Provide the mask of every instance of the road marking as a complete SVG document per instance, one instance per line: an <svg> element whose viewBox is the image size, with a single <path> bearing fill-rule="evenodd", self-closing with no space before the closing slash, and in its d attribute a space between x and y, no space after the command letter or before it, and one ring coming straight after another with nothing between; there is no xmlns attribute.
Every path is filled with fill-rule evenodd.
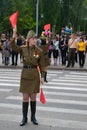
<svg viewBox="0 0 87 130"><path fill-rule="evenodd" d="M14 82L19 83L20 83L20 80L16 80L6 79L0 79L0 82L5 82L3 83L7 82L11 82L16 83Z"/></svg>
<svg viewBox="0 0 87 130"><path fill-rule="evenodd" d="M46 125L52 127L50 126L57 127L64 127L68 128L81 129L82 130L87 129L87 122L76 121L70 120L65 120L61 119L57 118L59 119L54 118L56 119L52 118L42 118L37 115L37 119L40 125ZM19 122L20 124L22 117L21 115L11 114L0 114L0 120L5 121L15 122L18 123ZM28 123L29 123L30 126L30 119Z"/></svg>
<svg viewBox="0 0 87 130"><path fill-rule="evenodd" d="M43 88L48 89L62 90L69 90L82 91L87 91L87 89L85 88L76 88L75 85L78 86L86 87L85 86L87 85L76 85L75 83L74 87L69 87L71 86L67 87L60 87L56 86L56 88L54 85L46 86L48 85L43 85ZM17 84L7 83L0 83L1 88L2 86L7 87L17 87L17 89L20 85L21 84ZM68 85L66 86L71 85L66 83L67 84L61 83L59 83L59 85L65 85L63 86ZM52 82L48 84L53 84L58 85L58 82L57 84L53 82Z"/></svg>
<svg viewBox="0 0 87 130"><path fill-rule="evenodd" d="M70 74L77 75L82 75L80 76L85 75L87 76L87 73L85 72L80 72L82 73L78 72L70 72Z"/></svg>
<svg viewBox="0 0 87 130"><path fill-rule="evenodd" d="M49 70L48 69L47 74L51 73L52 74L62 74L64 72L60 71L57 71L53 70L55 71Z"/></svg>
<svg viewBox="0 0 87 130"><path fill-rule="evenodd" d="M77 80L72 80L68 79L70 80L66 79L68 80L60 79L52 79L52 81L54 81L55 83L55 81L59 83L60 82L67 82L68 84L68 82L81 83L87 83L87 79L86 81L82 81L75 79Z"/></svg>
<svg viewBox="0 0 87 130"><path fill-rule="evenodd" d="M85 109L87 105L87 101L86 100L87 96L86 91L87 93L87 87L86 83L87 79L86 80L87 76L85 78L84 75L83 75L79 77L78 78L79 74L76 76L73 74L69 75L69 77L64 74L62 78L71 78L70 80L68 79L68 81L64 79L58 79L60 75L58 73L49 71L51 72L48 73L48 77L52 76L56 76L54 80L50 82L50 81L42 86L45 94L46 97L47 95L46 101L47 99L47 103L43 105L37 105L37 113L44 115L45 116L38 116L37 114L37 119L40 123L40 124L59 127L70 128L76 129L80 129L82 130L87 129L87 122L86 122L82 119L85 118L87 115L87 110L84 110ZM4 121L8 121L13 122L11 121L17 122L17 123L21 121L22 115L22 114L20 115L20 112L22 108L22 95L20 96L9 96L13 94L11 94L5 97L5 103L0 103L0 112L3 110L3 113L0 113L0 119L0 120ZM15 69L11 74L10 72L8 76L7 73L2 72L2 74L4 73L5 75L0 76L0 82L0 87L4 87L2 88L1 89L3 93L5 89L8 93L9 92L13 89L6 89L6 87L13 88L11 87L19 88L20 84L19 85L20 79L19 81L20 77L19 73L21 72L16 73ZM56 119L53 115L53 117L51 117L51 114L63 115L66 114L67 116L67 118L65 119L66 116L61 116L62 118L56 116ZM53 104L57 103L57 106L56 107L52 107L52 105L51 105L47 107L48 103ZM75 105L76 107L73 108L69 109L69 105ZM80 100L79 98L77 99L76 97L80 97L80 98L84 97L85 99ZM84 109L82 110L80 110L80 106L78 109L77 107L77 105L81 105L81 109ZM59 90L63 90L66 92L56 92ZM69 100L65 99L64 99L63 95L64 96L68 97ZM11 114L11 110L14 111L15 111L15 114ZM38 93L37 100L39 103L39 95ZM61 105L61 107L61 108L58 107L58 103L60 103ZM64 108L62 107L64 107L62 104L64 104L68 106ZM71 116L75 117L73 121L73 117L71 121ZM20 104L17 104L18 99L20 102ZM71 81L74 82L72 87L71 82ZM60 95L60 99L57 98L58 95ZM54 95L55 97L50 96L50 95ZM77 79L73 81L74 78L76 78ZM78 117L84 117L79 119ZM19 113L19 114L17 114L16 111ZM16 100L12 102L12 100ZM80 82L78 80L79 78ZM5 83L5 80L7 82ZM4 82L4 83L1 83L1 82ZM15 70L15 75L14 73ZM74 75L73 77L71 76ZM84 80L85 82L82 81ZM64 83L67 82L69 83ZM67 92L70 91L72 92ZM12 77L11 75L12 73ZM7 78L6 76L7 74ZM1 80L2 77L2 81ZM14 83L15 81L15 85ZM5 114L4 112L5 110ZM48 116L47 114L48 112ZM10 83L11 82L13 83ZM78 82L80 83L77 83ZM80 84L81 83L83 84ZM50 92L51 91L53 92ZM75 98L72 98L73 97ZM82 106L83 105L85 106ZM9 113L6 113L7 112ZM79 121L80 120L82 121Z"/></svg>
<svg viewBox="0 0 87 130"><path fill-rule="evenodd" d="M69 79L67 80L71 79L76 80L80 80L85 81L86 80L87 82L87 77L83 78L85 77L81 78L83 77L58 77L58 79Z"/></svg>
<svg viewBox="0 0 87 130"><path fill-rule="evenodd" d="M42 106L37 106L37 110L41 111L45 111L48 112L46 111L51 112L63 113L72 114L76 114L83 115L87 115L87 110L71 109L58 108L54 107L46 107L45 104L42 108ZM20 110L21 109L21 105L14 104L10 103L0 103L0 110L2 106L2 108L5 108L8 109L6 108L11 109L19 109Z"/></svg>
<svg viewBox="0 0 87 130"><path fill-rule="evenodd" d="M14 76L19 77L20 77L20 75L16 74L7 74L9 78L10 77L16 77ZM6 74L2 74L0 73L1 78L3 75L3 79L5 75L6 77Z"/></svg>
<svg viewBox="0 0 87 130"><path fill-rule="evenodd" d="M82 77L87 78L87 76L86 75L80 76L82 75L63 75L66 77L75 77L73 78L77 77L76 78L80 77L81 78Z"/></svg>
<svg viewBox="0 0 87 130"><path fill-rule="evenodd" d="M22 69L16 69L4 68L5 69L1 68L0 67L0 72L11 72L16 73L17 72L21 72Z"/></svg>
<svg viewBox="0 0 87 130"><path fill-rule="evenodd" d="M12 91L12 89L8 89L4 88L6 89L0 88L0 92L8 92Z"/></svg>
<svg viewBox="0 0 87 130"><path fill-rule="evenodd" d="M54 92L46 91L47 90L43 91L46 93L44 94L51 95L60 96L64 96L69 97L67 96L72 97L79 97L84 98L82 97L87 97L87 94L84 94L80 93L82 94L76 93L72 93L60 92Z"/></svg>
<svg viewBox="0 0 87 130"><path fill-rule="evenodd" d="M19 84L15 84L7 83L0 83L0 86L4 86L13 87L19 87Z"/></svg>
<svg viewBox="0 0 87 130"><path fill-rule="evenodd" d="M47 96L48 95L60 96L73 97L78 97L83 98L87 97L87 94L84 94L80 93L82 94L77 93L73 93L61 92L53 92L44 90L44 92ZM56 90L55 89L55 91L56 91Z"/></svg>
<svg viewBox="0 0 87 130"><path fill-rule="evenodd" d="M65 87L65 85L69 86L67 85L72 86L80 86L84 87L82 86L87 87L87 84L81 84L69 83L63 83L59 82L61 83L57 82L49 82L46 84L50 84L53 85L51 84L55 85L53 84L58 85L64 85Z"/></svg>
<svg viewBox="0 0 87 130"><path fill-rule="evenodd" d="M69 104L82 105L87 105L87 101L80 101L70 100L66 100L58 99L60 100L57 99L53 100L55 99L50 99L46 98L48 104L49 102L52 103L58 103L65 104ZM22 97L18 96L8 96L10 97L6 97L6 99L15 100L22 100ZM39 101L39 97L38 96L37 101Z"/></svg>
<svg viewBox="0 0 87 130"><path fill-rule="evenodd" d="M87 91L87 89L85 88L76 88L75 86L73 87L68 86L70 87L55 87L54 85L50 86L52 85L48 86L43 86L43 88L48 89L53 89L64 90L68 90L81 91Z"/></svg>
<svg viewBox="0 0 87 130"><path fill-rule="evenodd" d="M8 79L12 80L10 79L15 80L20 80L20 75L19 77L15 76L17 77L7 76L9 77L5 76L3 77L1 76L0 75L0 79Z"/></svg>

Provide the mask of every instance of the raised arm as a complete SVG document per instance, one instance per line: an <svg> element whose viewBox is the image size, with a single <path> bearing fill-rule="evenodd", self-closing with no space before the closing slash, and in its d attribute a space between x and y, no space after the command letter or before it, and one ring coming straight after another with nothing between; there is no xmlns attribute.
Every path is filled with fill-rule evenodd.
<svg viewBox="0 0 87 130"><path fill-rule="evenodd" d="M13 48L11 49L18 53L22 53L22 50L20 46L17 46L17 28L15 28L17 27L13 28L13 34L12 38L13 38L11 47Z"/></svg>

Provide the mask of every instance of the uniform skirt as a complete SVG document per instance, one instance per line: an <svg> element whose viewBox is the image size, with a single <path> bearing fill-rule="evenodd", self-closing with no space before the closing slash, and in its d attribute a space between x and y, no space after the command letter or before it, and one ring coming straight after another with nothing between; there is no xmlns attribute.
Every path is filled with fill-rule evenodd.
<svg viewBox="0 0 87 130"><path fill-rule="evenodd" d="M21 73L20 87L19 91L23 93L27 93L31 94L35 93L39 93L40 85L40 76L38 71L37 68L27 69L23 68L22 72Z"/></svg>
<svg viewBox="0 0 87 130"><path fill-rule="evenodd" d="M48 56L46 56L44 57L45 63L45 67L50 65L50 60Z"/></svg>

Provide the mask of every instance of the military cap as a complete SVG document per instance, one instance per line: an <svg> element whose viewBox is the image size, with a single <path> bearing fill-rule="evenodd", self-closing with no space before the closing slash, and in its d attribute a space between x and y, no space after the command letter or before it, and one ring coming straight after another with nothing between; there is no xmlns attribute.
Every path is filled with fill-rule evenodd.
<svg viewBox="0 0 87 130"><path fill-rule="evenodd" d="M37 37L37 36L33 30L30 30L27 34L27 38Z"/></svg>

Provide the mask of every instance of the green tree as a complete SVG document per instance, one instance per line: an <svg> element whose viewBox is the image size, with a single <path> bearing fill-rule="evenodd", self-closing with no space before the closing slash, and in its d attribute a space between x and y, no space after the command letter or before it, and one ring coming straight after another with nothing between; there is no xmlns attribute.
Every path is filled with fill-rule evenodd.
<svg viewBox="0 0 87 130"><path fill-rule="evenodd" d="M21 0L13 0L15 1L11 0L9 0L5 1L7 0L2 0L0 5L1 5L0 12L1 12L0 15L1 13L0 26L0 31L2 32L3 29L5 33L6 32L9 32L7 31L12 30L11 24L10 24L9 20L9 16L17 10L18 10L19 14L18 21L18 32L21 33L21 32L24 33L30 29L35 29L35 23L36 25L35 20L35 0L25 0L27 1Z"/></svg>
<svg viewBox="0 0 87 130"><path fill-rule="evenodd" d="M83 30L85 31L83 32L87 32L87 19L86 21L87 16L86 11L87 13L87 0L39 0L39 34L43 31L43 27L44 25L49 23L51 24L51 28L55 30L56 33L59 33L62 27L68 26L72 26L74 31ZM12 29L9 19L9 16L17 10L18 10L19 14L17 28L18 26L18 32L21 33L26 34L28 30L33 29L35 30L36 26L36 0L0 0L0 33L4 32L9 33L13 30Z"/></svg>

